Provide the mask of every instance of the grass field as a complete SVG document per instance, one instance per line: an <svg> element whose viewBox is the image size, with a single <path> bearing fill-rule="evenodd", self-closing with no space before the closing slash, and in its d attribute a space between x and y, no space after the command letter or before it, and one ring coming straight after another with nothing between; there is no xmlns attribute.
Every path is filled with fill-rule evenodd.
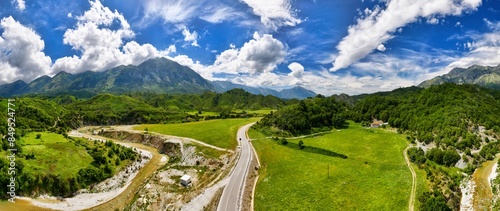
<svg viewBox="0 0 500 211"><path fill-rule="evenodd" d="M255 131L249 133L252 138L258 138L252 142L258 153L262 167L259 171L260 176L257 184L255 198L255 210L407 210L411 187L411 174L406 164L402 153L407 144L403 136L380 129L367 129L351 122L349 129L337 131L319 137L288 140L297 144L301 139L307 145L326 149L347 155L348 159L343 159L305 152L289 148L281 145L277 142L263 138L264 136ZM416 175L421 176L422 172L418 171ZM422 185L416 187L421 190Z"/></svg>
<svg viewBox="0 0 500 211"><path fill-rule="evenodd" d="M33 153L37 159L26 160L25 165L25 170L43 174L56 173L60 175L64 178L74 177L78 172L81 169L89 166L93 159L86 151L84 147L78 147L73 143L66 140L62 135L53 133L43 132L34 132L28 133L22 139L23 149L23 153L27 155ZM41 138L36 140L36 134L41 134Z"/></svg>
<svg viewBox="0 0 500 211"><path fill-rule="evenodd" d="M192 138L221 148L232 149L236 148L237 144L236 135L237 131L240 127L249 123L258 121L260 118L251 118L247 119L223 119L175 124L147 124L134 127L134 129L141 130L145 130L146 128L150 131L170 135Z"/></svg>

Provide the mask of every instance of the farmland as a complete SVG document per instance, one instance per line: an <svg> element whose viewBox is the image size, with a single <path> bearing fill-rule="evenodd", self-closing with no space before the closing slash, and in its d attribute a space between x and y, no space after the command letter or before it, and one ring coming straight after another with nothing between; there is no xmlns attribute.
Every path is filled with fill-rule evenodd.
<svg viewBox="0 0 500 211"><path fill-rule="evenodd" d="M408 144L401 135L380 129L371 129L363 128L358 124L350 122L350 128L343 130L336 130L322 136L299 139L289 139L288 142L295 143L301 141L307 146L312 146L329 150L347 155L348 159L344 159L306 152L284 146L280 142L265 138L262 134L254 130L249 133L252 138L258 138L252 142L257 151L262 167L259 171L260 176L256 187L255 204L255 210L291 210L295 209L320 210L407 210L411 187L411 174L405 163L402 151ZM417 170L418 181L417 192L421 192L425 185L422 179L422 172Z"/></svg>

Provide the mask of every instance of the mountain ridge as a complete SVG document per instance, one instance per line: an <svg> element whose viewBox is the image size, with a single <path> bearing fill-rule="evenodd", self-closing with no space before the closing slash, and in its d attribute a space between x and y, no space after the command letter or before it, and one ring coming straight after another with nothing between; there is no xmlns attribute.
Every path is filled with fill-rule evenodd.
<svg viewBox="0 0 500 211"><path fill-rule="evenodd" d="M224 92L237 88L243 89L253 94L271 95L286 99L302 99L316 96L316 93L303 88L299 89L295 87L291 89L286 89L279 92L273 89L258 87L253 87L236 84L226 81L211 81L207 80L190 68L165 58L154 58L145 61L138 65L122 65L100 72L96 72L88 70L83 72L74 74L63 71L59 72L52 77L45 75L35 79L29 83L19 80L9 84L0 85L0 96L5 97L9 97L30 94L46 94L50 95L59 94L70 94L82 97L91 97L96 95L105 93L120 94L131 92L146 92L176 94L199 94L208 91L214 91L220 93Z"/></svg>
<svg viewBox="0 0 500 211"><path fill-rule="evenodd" d="M228 91L232 89L242 89L248 92L256 95L261 94L265 96L268 95L272 95L280 98L287 99L297 99L301 100L310 97L316 97L317 93L299 86L297 86L279 91L269 88L257 87L253 87L240 84L236 84L228 81L211 81L212 85L215 87L217 92L224 92Z"/></svg>
<svg viewBox="0 0 500 211"><path fill-rule="evenodd" d="M424 81L418 85L418 87L427 88L434 85L439 85L445 83L468 84L473 84L485 87L487 88L500 89L500 64L497 66L484 66L474 65L467 68L453 68L449 73Z"/></svg>
<svg viewBox="0 0 500 211"><path fill-rule="evenodd" d="M112 93L116 94L139 91L142 92L167 93L199 93L214 90L210 82L202 77L192 69L165 58L156 58L145 61L137 66L131 65L123 65L107 70L100 72L87 71L79 73L73 74L62 71L51 77L45 75L38 78L29 83L21 82L17 81L10 84L5 84L0 86L0 96L8 97L26 94L44 94L55 93L78 92L88 92L96 94L103 93Z"/></svg>

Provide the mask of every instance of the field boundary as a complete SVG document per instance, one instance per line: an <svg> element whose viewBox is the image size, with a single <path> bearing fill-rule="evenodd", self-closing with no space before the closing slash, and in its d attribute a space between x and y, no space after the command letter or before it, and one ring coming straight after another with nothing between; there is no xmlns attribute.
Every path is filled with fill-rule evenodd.
<svg viewBox="0 0 500 211"><path fill-rule="evenodd" d="M412 185L411 192L409 200L409 211L414 211L414 207L416 188L416 174L412 166L407 154L407 150L412 146L410 145L408 146L407 146L403 152L404 157L407 165L411 172L412 176Z"/></svg>

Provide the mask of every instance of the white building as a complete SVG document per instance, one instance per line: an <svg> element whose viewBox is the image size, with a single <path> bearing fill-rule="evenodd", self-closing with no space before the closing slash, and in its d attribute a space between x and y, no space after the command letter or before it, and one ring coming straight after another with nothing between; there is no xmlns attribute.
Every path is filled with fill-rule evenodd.
<svg viewBox="0 0 500 211"><path fill-rule="evenodd" d="M187 187L191 182L191 176L187 175L183 175L180 179L181 184Z"/></svg>

